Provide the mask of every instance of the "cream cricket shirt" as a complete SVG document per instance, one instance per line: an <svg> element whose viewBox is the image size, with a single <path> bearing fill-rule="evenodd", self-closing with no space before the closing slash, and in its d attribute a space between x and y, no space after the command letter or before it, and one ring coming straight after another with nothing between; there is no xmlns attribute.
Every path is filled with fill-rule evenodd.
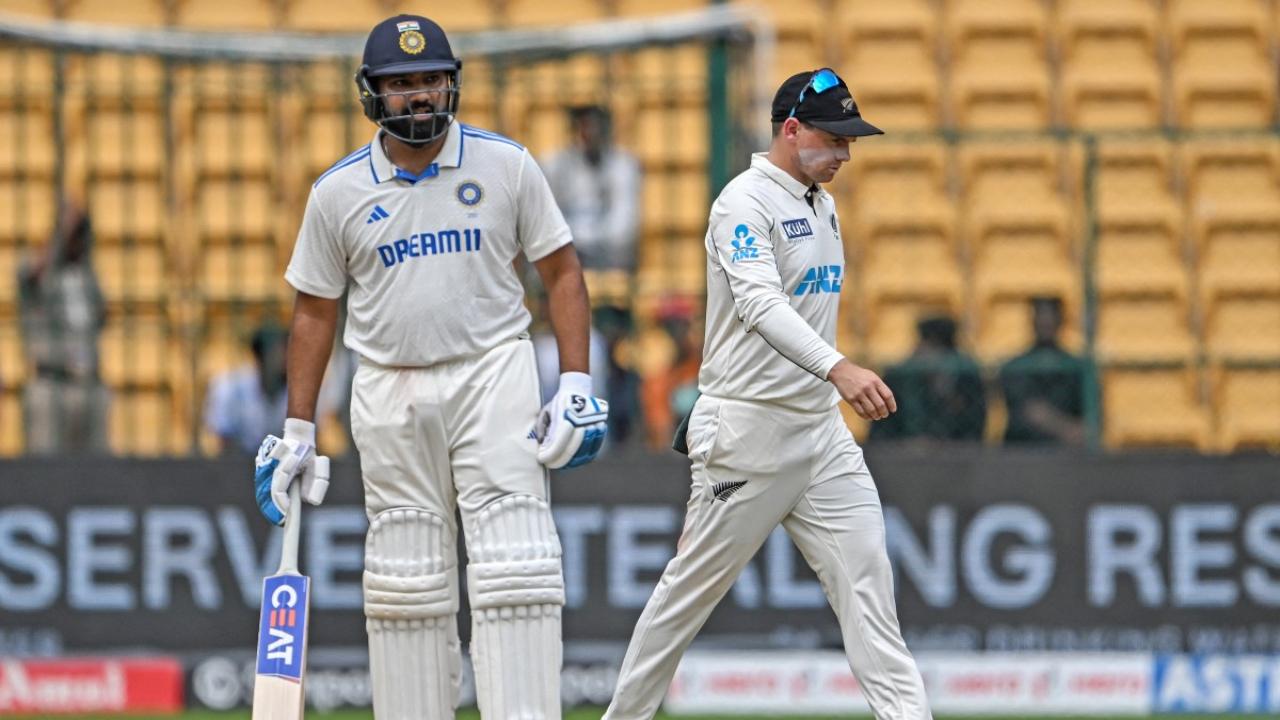
<svg viewBox="0 0 1280 720"><path fill-rule="evenodd" d="M708 252L707 332L699 383L701 392L716 397L767 402L802 411L823 411L839 402L838 392L824 378L842 356L834 348L840 294L845 277L843 248L833 198L820 188L812 193L812 208L805 198L810 189L767 160L765 153L756 153L750 168L731 180L712 206L705 244Z"/></svg>
<svg viewBox="0 0 1280 720"><path fill-rule="evenodd" d="M393 366L425 366L483 352L526 331L531 317L523 305L524 290L511 263L521 251L532 263L570 242L570 233L538 165L525 148L507 138L454 121L436 161L417 177L395 167L384 153L379 137L334 165L317 179L312 189L286 279L298 291L333 299L349 288L345 345L375 363Z"/></svg>

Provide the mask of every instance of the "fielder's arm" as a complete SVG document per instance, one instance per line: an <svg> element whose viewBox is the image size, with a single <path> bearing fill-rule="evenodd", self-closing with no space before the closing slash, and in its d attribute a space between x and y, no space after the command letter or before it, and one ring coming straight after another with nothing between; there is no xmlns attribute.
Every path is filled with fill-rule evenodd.
<svg viewBox="0 0 1280 720"><path fill-rule="evenodd" d="M288 345L287 366L288 417L314 422L317 400L323 376L329 360L335 333L340 299L325 298L298 291L296 297Z"/></svg>
<svg viewBox="0 0 1280 720"><path fill-rule="evenodd" d="M559 353L560 372L589 373L589 339L590 317L589 300L580 262L572 245L567 244L533 263L548 293L548 310Z"/></svg>

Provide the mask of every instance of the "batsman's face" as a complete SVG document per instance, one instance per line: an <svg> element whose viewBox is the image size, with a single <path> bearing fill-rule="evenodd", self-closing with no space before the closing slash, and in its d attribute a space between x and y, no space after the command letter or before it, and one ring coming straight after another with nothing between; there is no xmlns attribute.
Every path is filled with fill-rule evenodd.
<svg viewBox="0 0 1280 720"><path fill-rule="evenodd" d="M380 91L385 94L385 103L391 115L411 115L414 122L429 122L434 112L447 109L447 93L449 82L449 74L442 72L419 72L383 77L380 82Z"/></svg>
<svg viewBox="0 0 1280 720"><path fill-rule="evenodd" d="M849 145L855 139L836 135L797 121L795 140L799 169L815 183L827 183L831 181L844 163L850 159Z"/></svg>

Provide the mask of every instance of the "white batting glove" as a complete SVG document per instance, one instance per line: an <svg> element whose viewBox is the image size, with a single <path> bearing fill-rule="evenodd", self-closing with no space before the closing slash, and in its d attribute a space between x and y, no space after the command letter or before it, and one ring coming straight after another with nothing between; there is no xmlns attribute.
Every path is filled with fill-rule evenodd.
<svg viewBox="0 0 1280 720"><path fill-rule="evenodd" d="M593 396L590 376L580 372L561 373L558 392L541 410L535 431L540 444L537 453L537 460L550 470L583 465L594 459L602 447L607 431L608 402Z"/></svg>
<svg viewBox="0 0 1280 720"><path fill-rule="evenodd" d="M315 425L305 420L290 418L285 421L283 439L268 434L260 447L255 463L255 496L261 512L271 523L282 525L289 506L288 490L295 477L301 477L301 496L307 502L317 505L323 501L329 482L329 461L327 457L315 455Z"/></svg>

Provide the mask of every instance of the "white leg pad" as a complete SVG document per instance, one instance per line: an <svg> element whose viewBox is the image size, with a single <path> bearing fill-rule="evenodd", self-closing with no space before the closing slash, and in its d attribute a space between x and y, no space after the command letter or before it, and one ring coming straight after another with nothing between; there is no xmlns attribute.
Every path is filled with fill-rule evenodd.
<svg viewBox="0 0 1280 720"><path fill-rule="evenodd" d="M561 564L561 549L547 502L530 495L513 495L489 504L467 521L468 589L472 612L472 632L471 657L475 671L478 706L485 720L552 720L560 718L560 674L562 661L561 608L565 602Z"/></svg>
<svg viewBox="0 0 1280 720"><path fill-rule="evenodd" d="M396 508L380 512L371 522L366 541L365 569L363 577L364 605L369 645L374 711L378 720L452 719L461 687L461 655L456 622L458 599L455 532L442 516L417 508Z"/></svg>

